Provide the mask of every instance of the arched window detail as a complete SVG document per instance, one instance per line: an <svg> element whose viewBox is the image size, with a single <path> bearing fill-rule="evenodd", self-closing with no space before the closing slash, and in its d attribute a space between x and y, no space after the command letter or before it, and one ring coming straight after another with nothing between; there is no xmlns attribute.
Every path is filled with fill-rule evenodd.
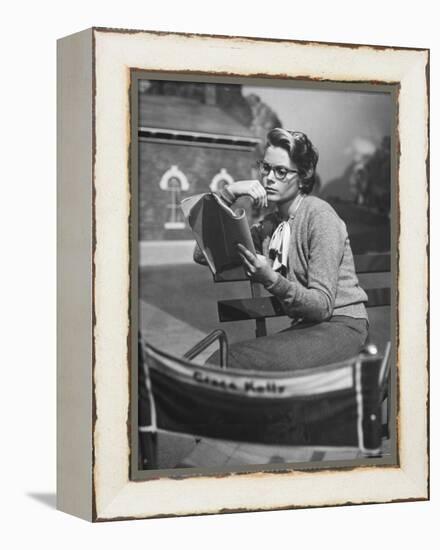
<svg viewBox="0 0 440 550"><path fill-rule="evenodd" d="M177 165L172 165L163 175L160 181L159 185L161 189L170 193L170 202L167 206L168 211L167 220L164 225L165 229L184 229L185 225L182 212L180 208L181 192L189 190L190 185L184 173L178 169Z"/></svg>
<svg viewBox="0 0 440 550"><path fill-rule="evenodd" d="M212 180L209 187L210 187L211 191L215 192L216 191L220 191L225 185L230 184L234 182L234 180L230 174L223 168L221 168L220 172L215 175Z"/></svg>

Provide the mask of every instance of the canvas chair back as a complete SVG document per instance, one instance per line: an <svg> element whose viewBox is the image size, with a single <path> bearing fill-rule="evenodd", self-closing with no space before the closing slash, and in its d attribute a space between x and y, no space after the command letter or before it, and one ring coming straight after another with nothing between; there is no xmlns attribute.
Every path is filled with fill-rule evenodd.
<svg viewBox="0 0 440 550"><path fill-rule="evenodd" d="M384 379L385 359L381 356L362 355L345 362L291 372L264 372L231 370L198 365L156 349L147 343L143 343L140 358L140 409L139 426L141 435L165 431L234 441L283 445L355 447L365 454L380 453L381 439L381 385L379 381Z"/></svg>

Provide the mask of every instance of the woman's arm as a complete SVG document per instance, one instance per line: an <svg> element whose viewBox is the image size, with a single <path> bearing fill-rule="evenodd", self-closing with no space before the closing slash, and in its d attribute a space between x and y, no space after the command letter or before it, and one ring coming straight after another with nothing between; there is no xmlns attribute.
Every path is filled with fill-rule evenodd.
<svg viewBox="0 0 440 550"><path fill-rule="evenodd" d="M193 253L193 260L197 263L201 265L208 265L208 264L202 251L197 243L196 242L195 247Z"/></svg>
<svg viewBox="0 0 440 550"><path fill-rule="evenodd" d="M308 231L309 253L309 258L307 278L307 287L303 286L296 278L292 268L290 269L289 280L278 273L275 282L265 285L267 290L279 299L287 315L294 318L303 318L304 320L320 322L329 319L333 312L338 282L339 270L343 255L347 234L345 226L336 214L327 211L314 214L309 221Z"/></svg>
<svg viewBox="0 0 440 550"><path fill-rule="evenodd" d="M236 181L226 186L220 191L220 195L231 204L238 198L242 196L249 196L257 208L263 208L267 207L267 197L266 190L258 180L242 180L240 181Z"/></svg>

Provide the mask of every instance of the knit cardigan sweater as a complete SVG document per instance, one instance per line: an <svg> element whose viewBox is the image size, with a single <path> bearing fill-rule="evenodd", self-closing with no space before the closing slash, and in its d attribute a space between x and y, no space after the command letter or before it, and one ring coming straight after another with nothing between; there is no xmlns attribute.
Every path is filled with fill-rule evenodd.
<svg viewBox="0 0 440 550"><path fill-rule="evenodd" d="M365 304L368 295L360 287L355 271L353 257L345 224L330 205L317 197L306 195L301 203L293 219L289 220L291 235L288 257L288 269L285 277L279 273L275 282L265 288L279 299L287 315L294 319L309 322L319 322L327 320L336 315L342 315L357 318L368 319ZM278 224L282 221L276 212L265 217L263 221L251 228L251 232L257 252L269 257L269 241Z"/></svg>

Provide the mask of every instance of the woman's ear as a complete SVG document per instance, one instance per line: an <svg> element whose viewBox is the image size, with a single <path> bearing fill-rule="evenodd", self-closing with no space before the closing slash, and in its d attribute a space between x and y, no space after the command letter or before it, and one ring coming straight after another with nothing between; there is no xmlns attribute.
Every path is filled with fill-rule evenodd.
<svg viewBox="0 0 440 550"><path fill-rule="evenodd" d="M307 180L313 177L314 173L314 167L309 167L308 169L304 169L302 174L302 178L306 180Z"/></svg>

